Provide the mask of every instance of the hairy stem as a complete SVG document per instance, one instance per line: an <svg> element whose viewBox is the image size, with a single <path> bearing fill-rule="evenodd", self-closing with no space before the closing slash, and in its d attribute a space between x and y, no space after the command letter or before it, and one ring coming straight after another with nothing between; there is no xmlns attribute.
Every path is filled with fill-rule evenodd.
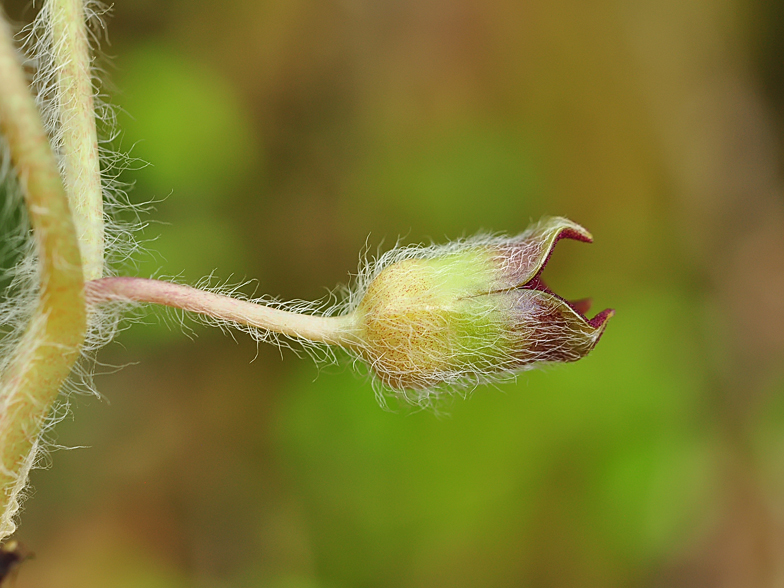
<svg viewBox="0 0 784 588"><path fill-rule="evenodd" d="M263 305L168 282L143 278L118 277L89 281L85 286L87 302L91 304L113 301L134 301L160 304L293 337L310 341L350 347L359 346L359 341L354 334L354 315L327 317L300 314L273 308Z"/></svg>
<svg viewBox="0 0 784 588"><path fill-rule="evenodd" d="M51 22L53 65L57 73L56 96L61 137L61 152L65 185L79 241L85 281L102 277L104 238L102 192L94 108L90 49L87 36L85 12L82 0L50 0L47 7Z"/></svg>
<svg viewBox="0 0 784 588"><path fill-rule="evenodd" d="M12 355L2 366L0 377L0 541L16 530L13 518L18 509L19 495L26 484L27 474L34 460L36 445L46 418L77 358L85 335L86 321L83 293L83 276L78 242L57 164L13 45L9 26L0 13L0 130L3 134L23 192L36 244L39 276L39 299L31 320Z"/></svg>

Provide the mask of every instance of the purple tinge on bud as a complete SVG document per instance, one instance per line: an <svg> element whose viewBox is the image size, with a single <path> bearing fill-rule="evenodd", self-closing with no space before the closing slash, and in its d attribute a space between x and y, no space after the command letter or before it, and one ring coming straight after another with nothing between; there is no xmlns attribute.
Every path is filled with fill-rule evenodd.
<svg viewBox="0 0 784 588"><path fill-rule="evenodd" d="M589 243L593 240L591 234L579 225L565 218L555 217L542 219L519 236L497 245L495 260L501 271L500 286L508 288L514 299L510 325L513 335L513 355L524 365L542 362L566 362L575 361L585 356L596 344L603 333L607 322L614 314L613 309L606 309L590 319L586 317L592 302L590 298L568 301L551 291L541 276L557 242L565 238Z"/></svg>
<svg viewBox="0 0 784 588"><path fill-rule="evenodd" d="M446 386L463 387L508 376L542 363L577 361L591 351L599 340L613 311L606 310L588 320L589 300L567 301L552 292L540 276L557 242L563 237L591 243L591 235L580 226L564 218L545 218L515 238L481 236L442 246L398 249L384 256L376 267L355 310L359 355L366 360L385 385L394 389L422 391L416 398L426 401L430 391Z"/></svg>

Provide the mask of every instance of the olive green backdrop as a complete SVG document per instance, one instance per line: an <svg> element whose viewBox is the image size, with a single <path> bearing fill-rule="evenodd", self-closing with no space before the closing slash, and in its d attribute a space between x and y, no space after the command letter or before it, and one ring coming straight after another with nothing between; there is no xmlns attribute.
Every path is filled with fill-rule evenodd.
<svg viewBox="0 0 784 588"><path fill-rule="evenodd" d="M16 587L236 588L778 586L784 581L784 188L782 172L782 8L771 2L501 0L175 1L127 0L116 5L102 50L121 133L114 143L141 162L122 176L135 203L155 201L145 232L146 250L123 273L177 277L190 284L212 273L215 283L257 280L243 290L285 299L318 299L356 272L360 250L459 237L481 230L517 233L543 214L568 216L594 233L594 245L560 242L546 271L547 283L566 298L594 297L594 307L618 310L596 350L580 363L523 374L515 382L477 388L468 398L443 401L438 412L379 408L367 376L354 374L347 360L317 368L310 359L197 325L185 332L162 312L149 312L98 357L124 369L96 378L103 398L71 397L73 417L57 426L54 442L79 450L53 452L50 470L36 472L18 536L37 555L20 572ZM17 2L3 4L19 23L31 19L33 10Z"/></svg>

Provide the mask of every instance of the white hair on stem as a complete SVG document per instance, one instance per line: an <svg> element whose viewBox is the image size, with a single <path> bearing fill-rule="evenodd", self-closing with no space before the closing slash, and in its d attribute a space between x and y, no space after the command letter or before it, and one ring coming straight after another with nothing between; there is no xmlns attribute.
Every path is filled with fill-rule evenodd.
<svg viewBox="0 0 784 588"><path fill-rule="evenodd" d="M6 492L0 522L0 540L12 532L30 467L39 462L38 454L46 431L66 414L67 401L57 406L57 388L49 392L47 386L39 386L47 400L27 390L35 389L35 364L55 349L45 350L56 341L54 327L47 326L52 311L47 299L54 300L48 286L61 264L57 250L47 249L45 243L59 243L68 231L49 228L49 221L34 221L35 231L30 233L27 217L38 218L39 211L29 207L41 205L44 213L54 204L49 195L58 192L51 183L41 194L29 193L27 183L30 166L40 169L47 155L37 150L34 161L21 154L26 141L35 140L39 120L48 139L47 151L54 152L69 202L56 222L70 223L68 208L73 212L78 247L81 251L85 278L99 277L104 269L104 200L116 203L123 189L116 182L118 170L107 168L105 195L103 190L99 160L100 146L96 129L96 102L99 115L107 123L112 124L111 110L101 104L96 89L90 41L95 39L94 29L87 27L86 21L100 29L100 4L89 2L83 7L81 0L52 0L45 3L32 24L22 32L27 57L26 64L35 74L33 85L38 114L26 111L28 135L15 138L14 159L20 167L20 184L6 180L7 197L4 214L19 217L18 229L6 240L5 256L19 259L4 275L6 286L0 306L2 337L0 344L0 369L3 377L2 398L6 410L25 397L35 412L23 418L31 420L23 428L30 453L14 459L9 440L2 448L7 478L15 480L10 486L4 482ZM102 311L91 315L88 341L85 346L83 330L74 341L83 354L111 337L117 322L106 320L107 313ZM21 78L9 39L3 38L6 67L1 91L24 97L24 80L17 87L9 81ZM92 390L91 367L82 362L64 388L73 389L73 382L80 381ZM12 152L4 147L2 151L1 179L11 179ZM73 365L69 346L62 356L63 378ZM25 193L29 210L19 206L21 193ZM8 421L4 426L11 432L20 424ZM20 387L13 378L19 378L32 384ZM61 332L68 341L78 334L75 330L71 335ZM122 241L113 235L109 242L113 245ZM8 25L0 17L4 34ZM53 380L58 388L60 375Z"/></svg>
<svg viewBox="0 0 784 588"><path fill-rule="evenodd" d="M96 0L46 0L32 23L22 31L23 47L35 75L32 84L43 122L58 160L77 226L87 280L115 274L118 267L133 265L135 257L142 248L135 235L146 226L141 217L148 205L132 205L127 198L127 186L119 178L125 170L140 165L140 161L114 147L120 135L116 123L116 112L102 91L99 42L106 34L105 20L112 8ZM90 312L87 336L82 350L83 356L69 385L71 389L96 393L92 380L93 352L115 338L123 313L116 308L94 309ZM34 264L26 260L21 263L16 273ZM80 386L73 386L73 379L82 382Z"/></svg>

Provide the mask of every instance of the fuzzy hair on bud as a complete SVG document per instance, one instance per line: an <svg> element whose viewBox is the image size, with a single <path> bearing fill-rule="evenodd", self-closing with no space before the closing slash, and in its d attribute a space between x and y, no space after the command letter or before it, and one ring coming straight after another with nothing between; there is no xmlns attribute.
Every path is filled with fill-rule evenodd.
<svg viewBox="0 0 784 588"><path fill-rule="evenodd" d="M396 248L382 256L360 274L359 291L353 297L354 329L360 344L355 347L356 355L366 362L386 390L391 390L420 405L429 405L440 392L466 390L482 383L498 381L539 365L576 361L589 353L599 340L613 311L608 309L589 320L585 315L591 305L589 300L568 302L551 291L540 277L556 243L562 238L591 242L591 235L580 226L566 219L556 217L543 219L515 237L481 235L443 245Z"/></svg>

